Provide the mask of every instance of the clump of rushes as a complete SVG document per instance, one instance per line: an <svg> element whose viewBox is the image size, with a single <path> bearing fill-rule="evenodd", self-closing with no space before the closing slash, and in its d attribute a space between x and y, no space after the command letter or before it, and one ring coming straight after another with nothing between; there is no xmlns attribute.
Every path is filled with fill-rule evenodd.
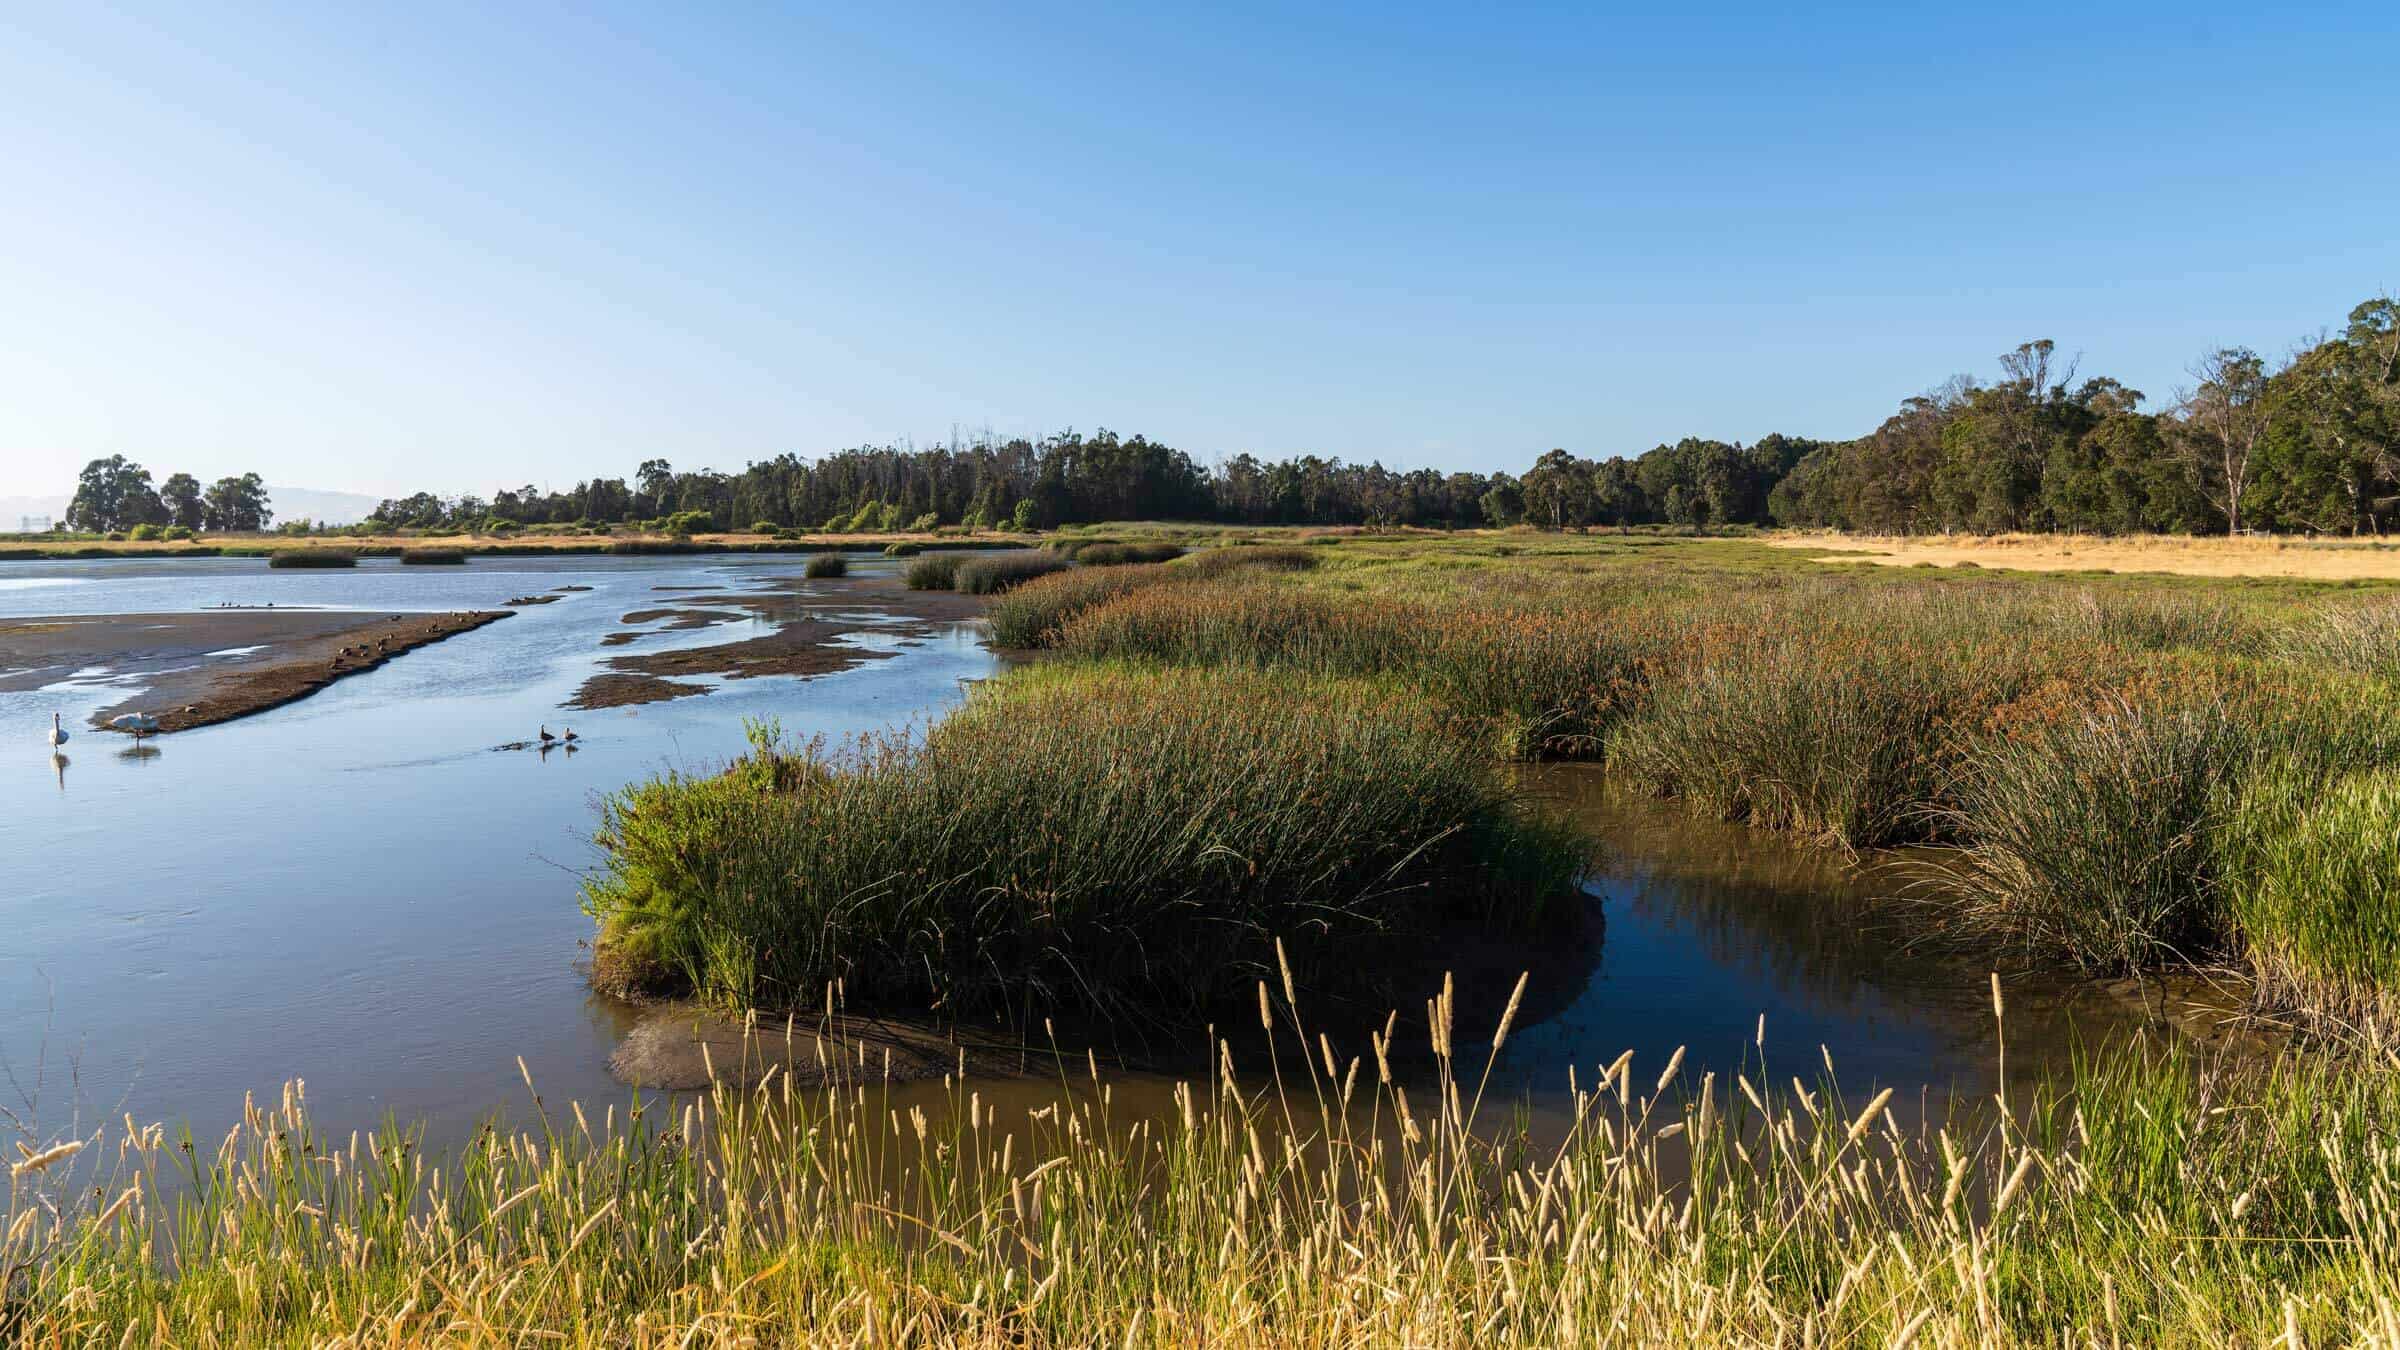
<svg viewBox="0 0 2400 1350"><path fill-rule="evenodd" d="M1159 543L1103 543L1087 545L1069 554L1073 560L1084 565L1096 567L1162 563L1183 556L1185 551L1179 544Z"/></svg>
<svg viewBox="0 0 2400 1350"><path fill-rule="evenodd" d="M1062 571L1072 565L1068 560L1056 554L1030 551L964 560L959 563L953 575L952 589L963 593L981 595L999 594L1035 578Z"/></svg>
<svg viewBox="0 0 2400 1350"><path fill-rule="evenodd" d="M403 565L457 565L466 563L467 555L464 549L446 547L406 548L399 557Z"/></svg>
<svg viewBox="0 0 2400 1350"><path fill-rule="evenodd" d="M268 555L268 563L271 568L347 568L356 566L357 556L353 550L312 546L277 550Z"/></svg>
<svg viewBox="0 0 2400 1350"><path fill-rule="evenodd" d="M895 541L886 545L883 550L884 556L895 557L912 557L923 553L923 544L915 541Z"/></svg>
<svg viewBox="0 0 2400 1350"><path fill-rule="evenodd" d="M2218 861L2213 837L2224 808L2223 783L2237 780L2254 745L2247 715L2229 708L2225 689L2203 682L2182 689L2107 696L2087 710L2023 724L1979 744L1953 804L1940 813L1962 846L1941 882L1967 916L2042 953L2096 972L2130 972L2161 964L2202 960L2222 949L2228 935L2217 905Z"/></svg>
<svg viewBox="0 0 2400 1350"><path fill-rule="evenodd" d="M1156 565L1133 565L1121 567L1076 569L1037 578L995 599L986 612L996 643L1007 648L1034 648L1048 645L1067 621L1095 606L1138 589L1174 579L1180 571Z"/></svg>
<svg viewBox="0 0 2400 1350"><path fill-rule="evenodd" d="M2322 1011L2348 1023L2400 1027L2400 770L2385 768L2332 776L2282 760L2252 778L2228 812L2217 841L2227 909L2246 946L2250 963L2272 1002Z"/></svg>
<svg viewBox="0 0 2400 1350"><path fill-rule="evenodd" d="M961 560L955 553L935 553L914 558L904 570L903 579L907 588L914 590L953 590L956 572Z"/></svg>
<svg viewBox="0 0 2400 1350"><path fill-rule="evenodd" d="M837 553L824 553L811 556L805 565L804 573L807 578L816 579L841 578L847 575L848 561L844 555Z"/></svg>
<svg viewBox="0 0 2400 1350"><path fill-rule="evenodd" d="M2323 610L2304 618L2275 635L2269 644L2274 655L2294 665L2340 670L2392 680L2400 678L2400 602L2387 599Z"/></svg>
<svg viewBox="0 0 2400 1350"><path fill-rule="evenodd" d="M766 743L721 779L662 778L622 791L604 805L605 870L587 883L587 907L600 924L598 973L634 987L687 989L735 1007L808 1005L838 980L853 1002L869 1007L1046 1010L1190 1023L1249 990L1285 940L1297 979L1314 987L1371 988L1379 946L1470 915L1501 924L1532 924L1567 891L1582 859L1572 836L1531 810L1489 755L1422 696L1356 684L1192 672L1047 669L1019 672L917 738L867 737L846 762Z"/></svg>
<svg viewBox="0 0 2400 1350"><path fill-rule="evenodd" d="M1219 577L1236 572L1293 572L1310 570L1318 566L1324 557L1303 547L1230 546L1203 551L1182 565L1197 576Z"/></svg>

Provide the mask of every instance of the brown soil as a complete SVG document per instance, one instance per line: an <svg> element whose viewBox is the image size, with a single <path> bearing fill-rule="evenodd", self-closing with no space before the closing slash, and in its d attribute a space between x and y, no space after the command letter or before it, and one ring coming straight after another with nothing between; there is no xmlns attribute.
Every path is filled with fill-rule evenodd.
<svg viewBox="0 0 2400 1350"><path fill-rule="evenodd" d="M94 715L93 726L105 730L107 719L129 712L146 712L158 718L161 734L218 723L293 702L346 677L371 670L408 651L511 616L508 610L369 616L345 611L229 610L145 615L78 616L0 624L0 690L40 688L76 670L95 666L142 677L147 689ZM231 656L211 656L211 652L257 647Z"/></svg>
<svg viewBox="0 0 2400 1350"><path fill-rule="evenodd" d="M771 633L703 648L614 657L607 662L608 671L590 678L565 706L578 709L596 709L708 693L705 685L676 682L698 676L747 678L764 675L809 676L833 672L892 655L847 644L840 640L864 626L837 618L867 609L889 614L898 621L876 625L876 631L908 637L928 636L939 628L973 618L983 612L982 598L943 591L911 591L897 577L842 580L788 578L759 591L693 597L689 603L741 609L780 625ZM661 606L626 614L627 623L671 619L660 631L698 628L729 621L727 616ZM603 645L621 646L643 635L616 632L603 638Z"/></svg>

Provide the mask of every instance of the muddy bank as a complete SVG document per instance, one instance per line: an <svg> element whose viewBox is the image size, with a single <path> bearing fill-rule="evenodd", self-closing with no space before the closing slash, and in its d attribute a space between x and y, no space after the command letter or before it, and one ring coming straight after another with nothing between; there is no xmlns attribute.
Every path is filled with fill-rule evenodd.
<svg viewBox="0 0 2400 1350"><path fill-rule="evenodd" d="M651 626L605 635L602 646L626 646L648 636L732 624L774 624L772 631L706 647L612 657L565 703L569 709L596 709L662 701L709 692L707 685L688 681L704 678L740 679L764 675L810 676L834 672L893 655L847 640L863 630L903 639L922 638L982 614L982 599L948 591L910 591L897 576L810 580L783 578L757 590L690 596L671 606L657 606L626 613L621 622Z"/></svg>
<svg viewBox="0 0 2400 1350"><path fill-rule="evenodd" d="M92 726L104 729L108 719L129 711L155 715L162 734L227 721L299 700L341 678L371 670L410 650L510 616L508 610L366 615L349 611L252 609L137 615L79 616L0 622L0 691L33 690L74 677L132 679L144 688L94 715Z"/></svg>
<svg viewBox="0 0 2400 1350"><path fill-rule="evenodd" d="M621 1083L653 1090L695 1090L716 1081L747 1086L757 1084L772 1068L811 1088L833 1082L910 1082L932 1080L964 1068L973 1078L996 1079L1054 1070L1059 1054L993 1032L937 1027L929 1021L906 1021L845 1014L830 1018L744 1019L692 1004L673 1003L650 1008L609 1058L609 1070Z"/></svg>

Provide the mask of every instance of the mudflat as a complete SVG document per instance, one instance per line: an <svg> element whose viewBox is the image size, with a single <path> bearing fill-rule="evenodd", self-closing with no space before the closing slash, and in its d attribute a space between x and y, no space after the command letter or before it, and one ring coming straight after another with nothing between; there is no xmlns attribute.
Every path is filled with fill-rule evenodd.
<svg viewBox="0 0 2400 1350"><path fill-rule="evenodd" d="M601 640L604 646L627 646L652 634L688 631L722 624L764 622L776 624L774 630L710 646L613 657L567 701L570 708L593 709L661 701L710 692L707 685L687 682L693 677L743 678L761 675L813 675L837 671L892 655L842 640L862 629L916 638L981 614L982 598L945 591L911 591L895 576L850 579L786 579L759 590L738 593L676 596L676 603L629 612L621 622L652 626L610 634ZM869 626L851 617L870 610L889 617Z"/></svg>
<svg viewBox="0 0 2400 1350"><path fill-rule="evenodd" d="M124 712L146 712L157 717L162 734L229 720L295 701L348 676L371 670L408 651L511 616L508 610L397 614L295 609L231 609L182 613L50 617L0 621L0 691L33 690L85 671L105 670L110 676L139 676L144 690L94 715L95 727Z"/></svg>

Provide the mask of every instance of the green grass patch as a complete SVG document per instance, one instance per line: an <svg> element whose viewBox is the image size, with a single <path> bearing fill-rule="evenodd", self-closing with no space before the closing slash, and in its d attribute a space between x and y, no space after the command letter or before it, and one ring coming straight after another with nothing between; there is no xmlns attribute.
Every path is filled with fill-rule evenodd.
<svg viewBox="0 0 2400 1350"><path fill-rule="evenodd" d="M848 572L848 561L845 555L837 553L821 553L809 557L804 568L804 575L811 579L828 579L845 577Z"/></svg>

